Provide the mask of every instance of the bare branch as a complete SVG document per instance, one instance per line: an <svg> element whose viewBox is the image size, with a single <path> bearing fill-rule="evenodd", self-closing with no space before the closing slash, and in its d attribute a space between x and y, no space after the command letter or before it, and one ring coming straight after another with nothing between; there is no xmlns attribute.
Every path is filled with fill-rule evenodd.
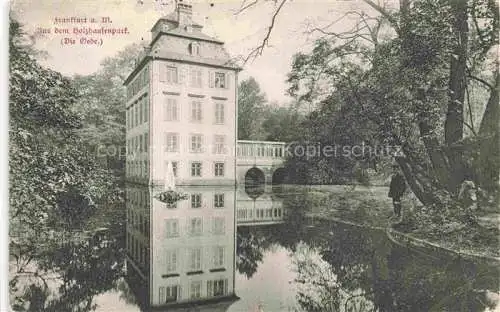
<svg viewBox="0 0 500 312"><path fill-rule="evenodd" d="M267 46L269 46L269 42L270 36L275 24L276 19L283 6L287 0L281 0L281 1L275 12L274 12L272 17L270 26L269 26L266 34L260 45L251 51L249 55L245 58L244 63L247 63L249 59L254 59L258 56L262 55L263 49Z"/></svg>
<svg viewBox="0 0 500 312"><path fill-rule="evenodd" d="M474 125L472 109L471 101L470 96L469 87L466 85L465 89L467 98L467 103L469 115L470 124L470 128L474 135L475 136L477 136L477 134L475 130Z"/></svg>
<svg viewBox="0 0 500 312"><path fill-rule="evenodd" d="M258 3L259 0L255 0L247 4L247 0L243 0L243 1L239 9L233 14L236 15L237 15L251 7Z"/></svg>
<svg viewBox="0 0 500 312"><path fill-rule="evenodd" d="M392 26L393 26L397 33L401 32L400 31L399 27L398 22L386 9L379 5L375 3L371 0L362 0L370 6L377 11L389 21Z"/></svg>

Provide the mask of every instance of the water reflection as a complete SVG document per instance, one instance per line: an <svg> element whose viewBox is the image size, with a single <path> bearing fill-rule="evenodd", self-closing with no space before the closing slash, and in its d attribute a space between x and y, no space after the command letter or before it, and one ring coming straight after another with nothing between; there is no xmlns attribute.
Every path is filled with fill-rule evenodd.
<svg viewBox="0 0 500 312"><path fill-rule="evenodd" d="M11 245L11 267L11 300L15 311L149 311L153 310L168 311L290 311L492 311L495 305L492 294L498 292L499 271L497 266L450 257L444 254L425 252L392 244L383 231L371 230L320 219L311 220L306 216L314 204L308 198L304 189L265 190L259 195L249 194L243 189L213 187L183 188L190 198L169 206L153 198L158 190L128 184L126 209L110 206L107 213L93 218L94 229L79 236L64 230L49 237L41 230L37 234L44 239L43 252L35 254L29 242L17 238Z"/></svg>
<svg viewBox="0 0 500 312"><path fill-rule="evenodd" d="M186 309L224 311L246 311L250 310L275 311L289 310L298 311L488 311L496 306L488 296L498 289L498 267L451 257L445 254L427 253L393 244L383 231L366 229L321 219L310 220L306 213L313 208L302 190L256 188L239 188L241 189L199 188L184 189L191 197L172 208L154 200L150 203L152 226L150 239L152 251L147 252L154 260L147 266L141 265L140 252L129 250L127 265L128 284L134 288L135 296L141 299L143 309L154 306L174 311ZM142 245L135 240L148 241L147 233L141 233L141 218L139 214L132 219L137 220L127 233L135 233L136 238L127 238L127 245L141 251ZM223 208L216 208L217 195L222 192L224 199ZM144 199L151 198L155 190L148 190L142 195ZM217 250L223 250L223 260L217 260ZM140 271L142 266L145 271L141 280L135 272ZM135 197L131 193L130 202L135 205ZM221 218L217 225L214 218Z"/></svg>
<svg viewBox="0 0 500 312"><path fill-rule="evenodd" d="M165 307L170 311L196 306L198 312L217 306L217 311L225 311L230 304L236 300L234 280L235 276L235 203L236 199L234 187L186 187L181 190L189 195L189 199L170 205L161 202L152 196L161 189L155 189L130 185L127 189L127 259L126 263L128 284L133 290L140 304L144 309Z"/></svg>

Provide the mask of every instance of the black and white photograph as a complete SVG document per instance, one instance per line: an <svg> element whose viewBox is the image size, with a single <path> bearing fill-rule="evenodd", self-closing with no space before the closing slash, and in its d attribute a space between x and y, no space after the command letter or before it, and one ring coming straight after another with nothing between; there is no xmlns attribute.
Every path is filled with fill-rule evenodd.
<svg viewBox="0 0 500 312"><path fill-rule="evenodd" d="M5 260L0 311L31 312L489 312L500 311L500 113L499 2L493 0L12 0L6 4L6 104L6 168Z"/></svg>

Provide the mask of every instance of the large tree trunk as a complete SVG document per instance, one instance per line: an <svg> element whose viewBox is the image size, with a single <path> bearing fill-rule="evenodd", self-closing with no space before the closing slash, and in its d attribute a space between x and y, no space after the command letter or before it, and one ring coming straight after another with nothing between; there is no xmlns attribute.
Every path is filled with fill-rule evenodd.
<svg viewBox="0 0 500 312"><path fill-rule="evenodd" d="M500 76L497 68L495 83L494 87L491 91L489 99L480 125L479 134L479 156L474 164L475 166L478 183L484 188L491 191L498 188L500 168L500 106L499 102L500 80Z"/></svg>
<svg viewBox="0 0 500 312"><path fill-rule="evenodd" d="M453 145L463 140L463 109L465 96L466 82L466 63L468 39L467 8L467 0L450 0L450 3L454 17L453 29L454 35L454 45L451 57L451 62L449 82L449 99L447 113L445 123L445 142L448 147L448 156L450 164L450 177L448 189L455 193L457 192L459 186L464 179L465 170L463 165L462 154L463 149L454 147Z"/></svg>

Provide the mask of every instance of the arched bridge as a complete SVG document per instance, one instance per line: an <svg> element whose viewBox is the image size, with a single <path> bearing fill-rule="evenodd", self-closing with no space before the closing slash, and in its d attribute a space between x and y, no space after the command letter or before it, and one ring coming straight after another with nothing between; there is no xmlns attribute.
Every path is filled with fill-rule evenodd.
<svg viewBox="0 0 500 312"><path fill-rule="evenodd" d="M260 141L238 140L236 160L236 167L237 183L242 184L246 183L261 184L278 184L282 183L285 177L284 163L286 152L286 143L282 142Z"/></svg>

